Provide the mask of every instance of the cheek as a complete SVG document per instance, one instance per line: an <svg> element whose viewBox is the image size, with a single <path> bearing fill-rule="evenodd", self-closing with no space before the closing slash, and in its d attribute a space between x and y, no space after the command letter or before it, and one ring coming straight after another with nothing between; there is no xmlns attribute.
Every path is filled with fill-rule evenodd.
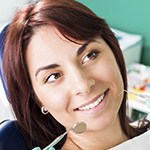
<svg viewBox="0 0 150 150"><path fill-rule="evenodd" d="M35 89L36 92L39 99L42 104L43 105L48 109L49 113L60 123L64 126L67 126L69 121L69 124L70 122L69 127L72 126L72 117L70 117L69 111L70 103L70 99L69 95L66 90L61 90L63 89L62 87L60 91L58 87L57 90L50 90L50 88L44 88L42 89ZM67 119L64 119L65 118Z"/></svg>
<svg viewBox="0 0 150 150"><path fill-rule="evenodd" d="M35 87L34 90L39 100L42 104L43 105L50 111L48 112L57 111L57 112L61 111L66 108L67 98L68 100L67 94L65 94L65 91L59 90L59 88L56 90L53 89L53 90L49 87L45 87L39 88Z"/></svg>
<svg viewBox="0 0 150 150"><path fill-rule="evenodd" d="M118 91L118 92L123 89L123 82L121 74L119 69L115 61L111 60L107 60L109 59L106 60L102 62L99 62L95 68L92 70L96 70L93 72L95 72L95 76L98 80L102 80L106 82L109 82L115 86L115 87Z"/></svg>

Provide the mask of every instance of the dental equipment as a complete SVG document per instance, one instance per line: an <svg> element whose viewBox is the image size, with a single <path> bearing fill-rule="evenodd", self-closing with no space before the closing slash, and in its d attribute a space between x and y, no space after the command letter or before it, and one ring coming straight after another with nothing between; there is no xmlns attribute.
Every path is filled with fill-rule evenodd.
<svg viewBox="0 0 150 150"><path fill-rule="evenodd" d="M135 93L128 91L124 89L123 91L125 91L127 93L132 94L139 97L144 99L144 102L149 109L150 109L150 95L138 93ZM150 113L148 113L146 118L150 121Z"/></svg>
<svg viewBox="0 0 150 150"><path fill-rule="evenodd" d="M150 100L150 95L142 94L138 93L134 93L126 90L124 89L125 92L131 94L135 95L146 100Z"/></svg>
<svg viewBox="0 0 150 150"><path fill-rule="evenodd" d="M82 132L86 131L86 125L84 122L80 122L75 124L70 128L66 131L66 132L62 134L58 137L51 143L42 150L47 150L51 148L57 144L57 143L61 141L68 132L72 130L76 133L79 134L84 133Z"/></svg>

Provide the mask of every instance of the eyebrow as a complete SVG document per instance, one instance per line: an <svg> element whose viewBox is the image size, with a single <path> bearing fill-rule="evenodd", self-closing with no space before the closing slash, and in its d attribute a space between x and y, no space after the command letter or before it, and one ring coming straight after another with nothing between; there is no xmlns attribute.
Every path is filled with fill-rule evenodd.
<svg viewBox="0 0 150 150"><path fill-rule="evenodd" d="M88 41L83 44L77 51L77 57L83 53L86 49L89 44L94 42L98 42L94 39L92 39Z"/></svg>
<svg viewBox="0 0 150 150"><path fill-rule="evenodd" d="M38 73L44 70L58 68L56 67L60 67L60 65L56 64L52 64L42 67L38 68L35 74L35 78L38 74Z"/></svg>
<svg viewBox="0 0 150 150"><path fill-rule="evenodd" d="M86 49L89 44L94 42L98 42L96 41L98 40L92 39L86 42L80 47L78 48L77 53L77 57L83 53ZM38 73L44 70L52 69L60 67L60 65L58 64L51 64L46 66L40 67L38 68L35 74L35 77L37 77Z"/></svg>

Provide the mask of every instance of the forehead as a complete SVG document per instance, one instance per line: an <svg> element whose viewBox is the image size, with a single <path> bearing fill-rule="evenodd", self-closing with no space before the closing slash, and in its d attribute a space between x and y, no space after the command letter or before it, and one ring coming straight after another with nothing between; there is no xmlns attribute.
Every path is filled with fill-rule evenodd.
<svg viewBox="0 0 150 150"><path fill-rule="evenodd" d="M54 27L44 26L45 27L41 27L36 30L32 38L31 39L27 48L27 54L30 50L30 53L35 53L35 55L38 54L42 53L43 54L48 52L49 54L51 53L52 55L55 54L56 50L59 50L57 51L62 52L63 49L71 49L69 50L76 48L76 49L85 43L84 41L77 41L73 42L70 40L66 38Z"/></svg>
<svg viewBox="0 0 150 150"><path fill-rule="evenodd" d="M35 31L35 33L30 41L30 42L27 48L26 55L26 61L29 63L35 64L36 63L37 65L41 63L43 64L48 63L47 60L54 62L60 54L61 55L67 52L70 57L73 51L74 53L74 50L79 48L84 42L77 44L66 39L56 28L50 27L41 27Z"/></svg>
<svg viewBox="0 0 150 150"><path fill-rule="evenodd" d="M72 42L72 40L70 40L64 37L55 27L44 26L39 28L35 31L35 33L31 39L27 49L26 56L26 58L28 54L36 56L41 53L43 53L40 55L47 53L47 52L52 55L55 54L56 51L60 52L59 53L63 51L66 52L68 48L70 52L79 49L79 47L86 45L85 47L91 45L88 43L96 42L94 43L98 43L102 46L108 46L104 40L99 36L100 37L91 38L91 40L87 41L78 41ZM58 54L57 52L56 54Z"/></svg>
<svg viewBox="0 0 150 150"><path fill-rule="evenodd" d="M88 40L77 40L70 37L66 38L68 36L64 37L55 27L51 26L43 26L41 27L36 29L33 36L30 41L28 47L30 47L34 45L36 46L38 43L42 43L43 47L44 45L44 44L48 43L52 45L58 46L60 44L70 44L75 45L77 44L81 46L82 45L87 42L91 43L89 42L96 39L100 40L98 41L103 41L100 43L104 43L106 44L105 42L100 35L95 37L91 37L91 39L87 41Z"/></svg>
<svg viewBox="0 0 150 150"><path fill-rule="evenodd" d="M48 39L49 41L49 43L53 44L57 44L58 46L58 43L77 43L81 45L82 45L83 42L86 42L84 41L75 40L69 37L68 39L61 34L56 27L50 26L44 26L37 28L34 32L33 38L32 36L30 43L29 44L29 45L33 43L35 41L42 41L43 43L43 44L47 42ZM71 42L74 41L76 42Z"/></svg>

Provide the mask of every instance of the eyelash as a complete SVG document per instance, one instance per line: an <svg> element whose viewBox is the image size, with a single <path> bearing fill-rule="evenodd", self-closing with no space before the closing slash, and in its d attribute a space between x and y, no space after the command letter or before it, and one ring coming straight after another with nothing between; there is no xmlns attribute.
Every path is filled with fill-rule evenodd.
<svg viewBox="0 0 150 150"><path fill-rule="evenodd" d="M89 60L93 60L93 59L97 58L98 54L101 53L98 50L93 50L89 52L87 55L85 56L82 61L82 64L86 63L87 61L89 61ZM88 57L89 60L87 60L85 61L86 57ZM85 62L84 61L85 61Z"/></svg>
<svg viewBox="0 0 150 150"><path fill-rule="evenodd" d="M83 64L90 60L92 60L96 59L98 55L100 52L97 50L93 50L91 51L83 58L82 63ZM44 83L48 83L46 82L52 83L56 81L54 80L56 80L63 75L60 73L53 73L49 75L44 81ZM54 76L54 79L51 81L48 80L53 76ZM89 60L86 60L84 63L84 61L86 58L87 56Z"/></svg>
<svg viewBox="0 0 150 150"><path fill-rule="evenodd" d="M55 80L59 78L59 77L63 75L60 73L54 73L50 74L45 80L44 83L48 83L47 82L51 83L55 82ZM55 79L52 80L54 81L48 81L53 75Z"/></svg>

